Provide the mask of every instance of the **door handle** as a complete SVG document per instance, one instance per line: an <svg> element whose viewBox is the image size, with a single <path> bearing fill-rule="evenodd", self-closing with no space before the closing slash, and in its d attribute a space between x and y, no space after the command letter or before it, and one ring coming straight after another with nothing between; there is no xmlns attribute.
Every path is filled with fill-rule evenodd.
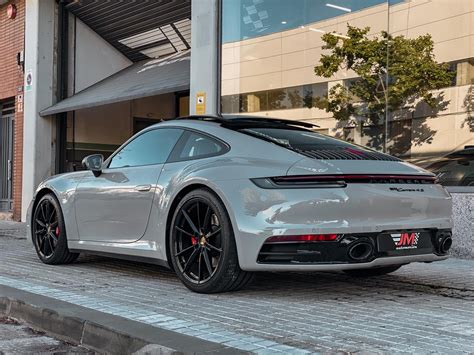
<svg viewBox="0 0 474 355"><path fill-rule="evenodd" d="M151 185L137 185L136 187L135 185L135 190L138 191L143 192L150 191L151 189Z"/></svg>

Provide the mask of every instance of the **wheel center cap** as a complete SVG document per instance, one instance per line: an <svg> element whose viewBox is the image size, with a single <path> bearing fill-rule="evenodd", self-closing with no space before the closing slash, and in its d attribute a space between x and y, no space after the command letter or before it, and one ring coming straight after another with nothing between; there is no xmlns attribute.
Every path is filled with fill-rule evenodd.
<svg viewBox="0 0 474 355"><path fill-rule="evenodd" d="M206 244L206 240L205 236L203 236L200 238L200 242L199 242L201 246L204 246Z"/></svg>
<svg viewBox="0 0 474 355"><path fill-rule="evenodd" d="M47 225L47 232L48 234L51 233L51 226L49 225Z"/></svg>

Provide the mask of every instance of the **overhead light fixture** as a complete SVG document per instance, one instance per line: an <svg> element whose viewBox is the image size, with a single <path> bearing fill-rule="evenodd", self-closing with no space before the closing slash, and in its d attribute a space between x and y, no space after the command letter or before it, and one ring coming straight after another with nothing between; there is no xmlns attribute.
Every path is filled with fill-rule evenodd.
<svg viewBox="0 0 474 355"><path fill-rule="evenodd" d="M345 35L340 34L333 32L328 32L324 30L320 29L318 29L310 27L309 30L314 31L312 32L325 33L329 33L334 36L337 37L345 39L350 39L350 37Z"/></svg>
<svg viewBox="0 0 474 355"><path fill-rule="evenodd" d="M329 3L326 3L326 6L329 7L340 10L346 12L351 12L352 10L350 8L344 7Z"/></svg>
<svg viewBox="0 0 474 355"><path fill-rule="evenodd" d="M314 31L312 32L326 33L326 31L324 30L312 28L310 26L309 30Z"/></svg>
<svg viewBox="0 0 474 355"><path fill-rule="evenodd" d="M120 43L130 48L137 48L146 45L164 40L166 40L166 36L163 33L160 28L157 28L144 32L119 40Z"/></svg>
<svg viewBox="0 0 474 355"><path fill-rule="evenodd" d="M342 38L345 39L350 39L350 37L345 35L340 34L332 32L333 33L330 33L336 37Z"/></svg>
<svg viewBox="0 0 474 355"><path fill-rule="evenodd" d="M170 44L172 43L167 43L162 45L150 48L141 51L139 52L148 57L153 58L157 58L168 55L174 53L176 53L176 51L172 45Z"/></svg>
<svg viewBox="0 0 474 355"><path fill-rule="evenodd" d="M191 20L189 19L186 19L175 22L174 25L189 46L191 46Z"/></svg>
<svg viewBox="0 0 474 355"><path fill-rule="evenodd" d="M281 21L281 24L285 25L286 23L287 25L287 21Z"/></svg>
<svg viewBox="0 0 474 355"><path fill-rule="evenodd" d="M180 51L188 49L186 45L176 31L171 25L166 25L161 27L160 28L176 50L176 51Z"/></svg>

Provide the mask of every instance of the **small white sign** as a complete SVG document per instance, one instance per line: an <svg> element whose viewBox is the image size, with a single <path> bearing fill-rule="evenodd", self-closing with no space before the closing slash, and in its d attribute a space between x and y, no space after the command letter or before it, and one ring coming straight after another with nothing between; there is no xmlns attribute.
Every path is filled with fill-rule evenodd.
<svg viewBox="0 0 474 355"><path fill-rule="evenodd" d="M25 76L25 91L31 91L33 86L33 74L31 69L28 69Z"/></svg>

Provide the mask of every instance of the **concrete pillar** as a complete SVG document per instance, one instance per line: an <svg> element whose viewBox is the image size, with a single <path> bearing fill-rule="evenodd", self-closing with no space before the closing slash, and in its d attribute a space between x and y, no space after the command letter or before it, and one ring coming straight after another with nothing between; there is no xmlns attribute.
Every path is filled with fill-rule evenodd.
<svg viewBox="0 0 474 355"><path fill-rule="evenodd" d="M219 57L220 53L219 44L220 40L219 17L219 0L200 0L191 2L192 9L191 28L192 41L191 60L190 101L190 114L196 114L196 97L198 93L205 93L205 114L215 114L220 112L219 104L220 98L218 97L220 84L219 67Z"/></svg>
<svg viewBox="0 0 474 355"><path fill-rule="evenodd" d="M22 222L26 219L27 208L39 183L44 179L52 175L54 171L54 160L53 133L55 128L53 118L43 118L39 116L38 112L54 104L55 80L55 27L57 18L56 13L56 0L26 0L25 37L24 128L23 169L22 192Z"/></svg>

